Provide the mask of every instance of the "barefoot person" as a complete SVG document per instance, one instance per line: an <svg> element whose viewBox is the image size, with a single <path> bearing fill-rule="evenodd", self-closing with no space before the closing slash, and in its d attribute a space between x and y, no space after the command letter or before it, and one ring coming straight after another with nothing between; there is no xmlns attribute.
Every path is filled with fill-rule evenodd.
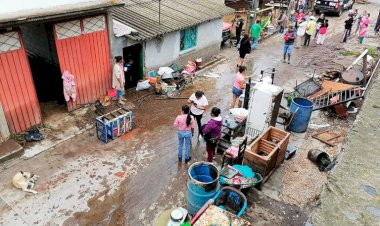
<svg viewBox="0 0 380 226"><path fill-rule="evenodd" d="M185 142L185 163L189 162L191 159L190 152L190 148L191 138L194 132L194 117L190 115L190 109L188 105L183 105L181 109L181 114L177 116L174 122L174 128L175 126L178 130L178 158L181 163L182 159L182 153L183 145Z"/></svg>

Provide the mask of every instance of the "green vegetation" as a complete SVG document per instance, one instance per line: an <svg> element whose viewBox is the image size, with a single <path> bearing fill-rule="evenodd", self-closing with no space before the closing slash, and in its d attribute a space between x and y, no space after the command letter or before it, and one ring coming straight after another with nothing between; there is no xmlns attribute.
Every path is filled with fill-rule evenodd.
<svg viewBox="0 0 380 226"><path fill-rule="evenodd" d="M380 56L379 53L379 52L376 47L368 47L368 54L374 58L378 58Z"/></svg>
<svg viewBox="0 0 380 226"><path fill-rule="evenodd" d="M357 57L362 53L358 51L346 50L344 50L340 52L341 55L346 56L353 56Z"/></svg>

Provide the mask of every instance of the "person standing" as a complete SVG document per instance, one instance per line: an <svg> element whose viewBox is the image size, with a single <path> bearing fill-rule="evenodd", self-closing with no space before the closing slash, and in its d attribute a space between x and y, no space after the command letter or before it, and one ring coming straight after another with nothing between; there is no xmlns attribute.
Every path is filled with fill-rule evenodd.
<svg viewBox="0 0 380 226"><path fill-rule="evenodd" d="M351 15L350 16L349 14L348 19L345 20L345 28L343 36L343 40L340 42L344 43L347 42L347 38L348 38L351 32L351 30L353 23L353 19Z"/></svg>
<svg viewBox="0 0 380 226"><path fill-rule="evenodd" d="M359 35L359 43L362 44L363 44L364 39L367 35L367 26L369 25L363 24L362 25Z"/></svg>
<svg viewBox="0 0 380 226"><path fill-rule="evenodd" d="M237 16L236 18L237 20L235 24L236 30L235 29L236 33L236 34L237 43L236 41L237 45L240 41L241 37L242 29L244 25L244 19L240 17L242 16L238 15Z"/></svg>
<svg viewBox="0 0 380 226"><path fill-rule="evenodd" d="M134 63L135 62L131 59L129 59L128 63L125 63L124 66L124 68L125 83L124 87L126 91L128 87L127 86L127 81L130 85L133 81L132 80L132 73L131 69Z"/></svg>
<svg viewBox="0 0 380 226"><path fill-rule="evenodd" d="M215 107L211 110L211 118L208 122L204 127L202 132L206 143L207 160L208 162L212 162L216 151L216 147L217 143L221 136L222 122L222 118L220 115L221 111L219 108Z"/></svg>
<svg viewBox="0 0 380 226"><path fill-rule="evenodd" d="M307 23L305 19L306 18L301 18L298 29L297 30L296 44L296 48L298 48L303 44L305 36Z"/></svg>
<svg viewBox="0 0 380 226"><path fill-rule="evenodd" d="M190 112L192 116L196 119L197 123L198 129L199 134L201 134L201 121L204 111L207 109L208 105L208 101L203 92L201 91L196 91L196 92L192 94L188 100L188 103L191 104Z"/></svg>
<svg viewBox="0 0 380 226"><path fill-rule="evenodd" d="M296 33L293 29L293 26L289 25L291 26L288 26L287 32L285 33L284 38L285 41L284 46L283 63L286 63L286 54L288 57L288 64L290 64L290 61L292 50L296 35Z"/></svg>
<svg viewBox="0 0 380 226"><path fill-rule="evenodd" d="M299 9L298 13L295 14L295 28L298 29L298 24L300 20L300 19L305 17L305 14L304 14L302 9Z"/></svg>
<svg viewBox="0 0 380 226"><path fill-rule="evenodd" d="M278 24L280 27L279 33L283 33L288 22L288 18L284 12L285 11L281 11L281 12L278 18L277 19Z"/></svg>
<svg viewBox="0 0 380 226"><path fill-rule="evenodd" d="M252 44L251 49L254 50L255 50L258 44L260 37L261 32L263 28L262 28L261 24L261 20L257 20L256 23L251 26L251 32Z"/></svg>
<svg viewBox="0 0 380 226"><path fill-rule="evenodd" d="M250 43L248 34L244 34L243 38L241 40L240 45L238 50L239 52L239 60L237 66L238 67L243 65L244 63L245 56L251 52L251 45Z"/></svg>
<svg viewBox="0 0 380 226"><path fill-rule="evenodd" d="M317 24L316 27L315 37L313 38L317 38L317 36L319 32L319 30L322 24L325 20L325 16L324 13L321 13L319 18L317 19L316 24Z"/></svg>
<svg viewBox="0 0 380 226"><path fill-rule="evenodd" d="M194 132L194 117L190 115L190 109L188 105L183 105L181 109L181 114L177 116L174 122L174 127L178 128L178 159L181 163L182 159L182 153L183 145L185 142L185 163L189 162L191 160L190 151L191 138Z"/></svg>
<svg viewBox="0 0 380 226"><path fill-rule="evenodd" d="M245 86L246 66L240 66L238 70L238 72L235 76L235 79L232 90L233 96L232 103L231 101L230 108L234 108L236 101L239 97L239 96L243 94L243 90L245 87ZM240 108L242 106L242 102L239 100L238 104L238 108Z"/></svg>
<svg viewBox="0 0 380 226"><path fill-rule="evenodd" d="M375 34L378 34L380 30L380 10L378 16L377 20L374 31L375 31Z"/></svg>
<svg viewBox="0 0 380 226"><path fill-rule="evenodd" d="M310 39L312 35L314 35L316 27L316 24L314 16L312 16L309 18L309 22L307 24L306 28L305 37L304 46L309 46L310 42Z"/></svg>
<svg viewBox="0 0 380 226"><path fill-rule="evenodd" d="M116 56L115 59L115 63L113 69L113 73L112 88L117 90L117 94L118 102L121 103L125 99L122 97L124 93L124 86L125 82L124 77L123 58L120 56Z"/></svg>
<svg viewBox="0 0 380 226"><path fill-rule="evenodd" d="M364 16L367 15L367 11L364 11L363 14L358 15L357 20L357 24L355 32L355 36L359 30L360 33L362 19L366 17Z"/></svg>
<svg viewBox="0 0 380 226"><path fill-rule="evenodd" d="M367 28L370 22L370 18L369 20L370 15L368 12L362 20L361 23L361 28L365 27L363 26L364 24Z"/></svg>
<svg viewBox="0 0 380 226"><path fill-rule="evenodd" d="M328 25L328 21L326 18L322 23L317 36L317 40L316 44L318 45L322 45L324 44L325 36L327 32Z"/></svg>

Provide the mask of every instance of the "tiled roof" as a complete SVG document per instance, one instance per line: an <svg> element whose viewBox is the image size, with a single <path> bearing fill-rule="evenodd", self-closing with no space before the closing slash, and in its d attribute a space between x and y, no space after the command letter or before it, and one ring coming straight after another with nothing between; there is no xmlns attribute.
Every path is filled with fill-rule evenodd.
<svg viewBox="0 0 380 226"><path fill-rule="evenodd" d="M186 28L225 16L234 12L234 10L221 4L218 4L208 0L161 0L160 19L160 24L159 21L159 4L158 0L124 0L125 6L113 10L113 19L118 21L138 31L138 33L133 35L128 35L129 38L139 41L153 38L157 36Z"/></svg>

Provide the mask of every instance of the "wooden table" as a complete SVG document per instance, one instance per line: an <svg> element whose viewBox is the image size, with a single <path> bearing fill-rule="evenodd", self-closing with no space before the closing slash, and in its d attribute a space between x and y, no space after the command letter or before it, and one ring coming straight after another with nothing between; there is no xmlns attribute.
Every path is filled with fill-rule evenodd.
<svg viewBox="0 0 380 226"><path fill-rule="evenodd" d="M214 205L210 205L206 210L195 223L193 226L208 226L212 225L225 226L252 226L252 224L244 219L240 218L235 215L224 210Z"/></svg>

